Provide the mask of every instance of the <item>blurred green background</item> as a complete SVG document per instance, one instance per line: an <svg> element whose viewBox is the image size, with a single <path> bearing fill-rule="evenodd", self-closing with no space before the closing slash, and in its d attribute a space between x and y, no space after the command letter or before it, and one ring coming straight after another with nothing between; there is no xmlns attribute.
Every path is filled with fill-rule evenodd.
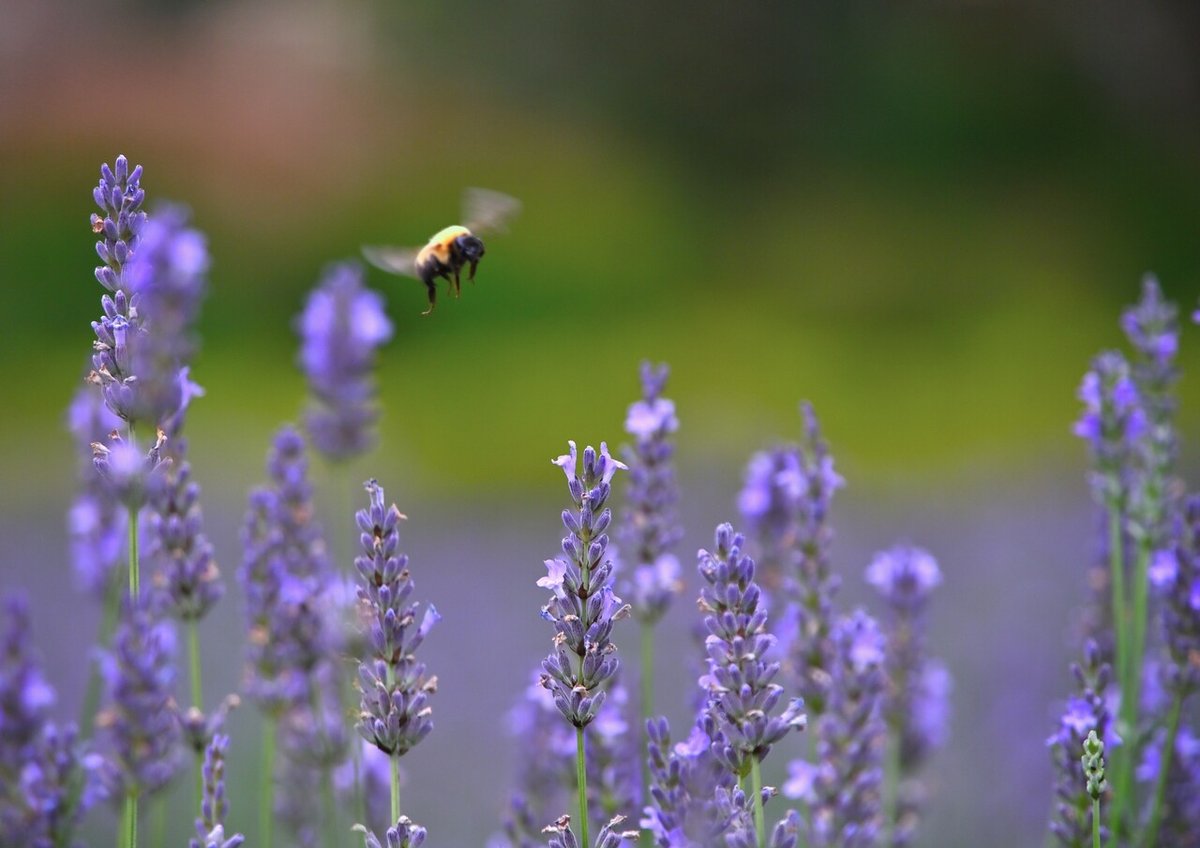
<svg viewBox="0 0 1200 848"><path fill-rule="evenodd" d="M671 363L685 479L720 485L710 500L725 518L749 451L798 431L797 401L812 399L850 484L848 508L865 529L846 531L851 576L886 534L924 530L979 602L1024 605L1029 593L998 575L1056 570L1065 599L1083 596L1077 577L1089 553L1083 450L1069 434L1079 379L1094 352L1121 343L1115 320L1149 269L1189 314L1200 291L1200 12L1186 2L1061 4L1032 2L802 4L222 2L71 3L0 1L0 269L7 317L0 340L8 413L0 417L1 508L11 543L0 564L4 584L61 581L67 573L59 517L69 499L75 456L60 423L89 349L99 296L88 216L99 164L122 152L144 165L148 199L188 202L214 258L194 375L209 391L188 419L192 448L229 574L235 569L237 515L278 422L295 417L304 398L292 322L322 267L371 243L417 244L458 217L461 189L477 184L517 195L525 205L510 234L491 241L476 284L426 318L420 284L371 272L371 283L385 293L397 335L381 356L382 446L353 473L379 475L411 517L422 502L456 534L455 516L511 516L549 503L526 555L535 566L554 543L555 480L546 465L567 440L620 442L624 407L637 395L636 364L645 357ZM1062 610L1045 611L1044 690L1065 693ZM966 718L993 707L967 675L958 684ZM970 815L943 812L942 845L975 831ZM1200 417L1195 380L1183 381L1184 443ZM1053 714L1047 699L1033 726L1018 729L1036 751ZM1186 328L1180 364L1188 372L1200 364L1195 327ZM694 514L686 548L706 543L711 524ZM1048 536L1057 509L1075 535ZM1039 773L1026 794L1048 799ZM962 598L954 622L977 615ZM495 820L487 799L476 830ZM952 761L970 769L971 748Z"/></svg>

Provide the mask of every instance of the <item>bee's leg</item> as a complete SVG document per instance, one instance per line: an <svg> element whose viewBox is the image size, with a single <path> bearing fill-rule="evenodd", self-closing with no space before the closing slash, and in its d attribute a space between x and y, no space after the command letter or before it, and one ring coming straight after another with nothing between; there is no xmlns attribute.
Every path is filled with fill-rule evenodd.
<svg viewBox="0 0 1200 848"><path fill-rule="evenodd" d="M428 315L434 310L436 303L436 285L433 278L424 280L427 290L429 304L427 309L421 315Z"/></svg>
<svg viewBox="0 0 1200 848"><path fill-rule="evenodd" d="M457 299L460 294L460 267L456 265L453 271L453 287L454 295Z"/></svg>
<svg viewBox="0 0 1200 848"><path fill-rule="evenodd" d="M473 285L478 262L479 261L475 260L470 262L469 278Z"/></svg>

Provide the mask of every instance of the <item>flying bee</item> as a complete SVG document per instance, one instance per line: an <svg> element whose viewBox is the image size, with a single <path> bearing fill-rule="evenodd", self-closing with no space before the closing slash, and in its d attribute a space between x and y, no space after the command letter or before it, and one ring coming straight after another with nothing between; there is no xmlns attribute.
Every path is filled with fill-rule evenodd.
<svg viewBox="0 0 1200 848"><path fill-rule="evenodd" d="M436 304L436 281L439 276L448 282L450 290L457 299L460 293L460 274L464 267L468 269L468 279L473 282L478 264L486 251L480 234L503 233L507 222L519 212L521 203L513 197L487 189L474 188L464 191L463 205L465 225L451 225L434 234L422 248L407 248L363 246L363 254L370 263L387 272L414 277L425 284L430 306L421 314L430 315Z"/></svg>

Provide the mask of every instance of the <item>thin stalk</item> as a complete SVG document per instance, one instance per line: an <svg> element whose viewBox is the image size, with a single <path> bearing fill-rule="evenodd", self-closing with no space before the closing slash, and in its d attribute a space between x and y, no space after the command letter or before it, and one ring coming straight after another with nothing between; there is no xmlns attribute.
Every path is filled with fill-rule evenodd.
<svg viewBox="0 0 1200 848"><path fill-rule="evenodd" d="M756 835L756 843L759 848L765 848L766 840L766 831L762 797L762 782L758 757L751 755L751 783L753 795L753 805Z"/></svg>
<svg viewBox="0 0 1200 848"><path fill-rule="evenodd" d="M160 795L149 803L150 811L151 845L156 846L166 846L165 834L166 830L166 798Z"/></svg>
<svg viewBox="0 0 1200 848"><path fill-rule="evenodd" d="M327 835L330 839L329 844L336 845L340 827L338 823L338 813L333 790L331 769L323 764L321 770L322 802L325 812ZM325 748L329 750L329 742L325 730L323 705L320 689L316 686L312 686L310 690L310 705L318 730L318 737Z"/></svg>
<svg viewBox="0 0 1200 848"><path fill-rule="evenodd" d="M400 814L400 791L399 768L399 756L390 756L390 781L391 817L390 824L393 824L399 820Z"/></svg>
<svg viewBox="0 0 1200 848"><path fill-rule="evenodd" d="M1150 554L1150 547L1148 539L1139 542L1133 589L1132 630L1132 646L1130 675L1131 691L1130 703L1131 729L1135 728L1139 707L1146 636L1148 609L1148 565Z"/></svg>
<svg viewBox="0 0 1200 848"><path fill-rule="evenodd" d="M640 670L641 696L641 725L640 729L641 739L640 755L642 772L642 786L643 804L649 804L651 799L650 792L651 777L647 753L649 742L647 730L647 724L653 712L653 667L654 661L653 638L653 626L643 621L641 628L641 666ZM652 833L647 829L641 829L640 844L645 848L652 846Z"/></svg>
<svg viewBox="0 0 1200 848"><path fill-rule="evenodd" d="M138 516L139 510L135 508L128 508L128 517L129 592L132 603L136 604L140 597L140 582L138 548ZM128 437L130 446L136 449L135 429L132 420L128 424Z"/></svg>
<svg viewBox="0 0 1200 848"><path fill-rule="evenodd" d="M1093 848L1101 848L1100 821L1100 802L1099 798L1094 798L1092 804L1092 842Z"/></svg>
<svg viewBox="0 0 1200 848"><path fill-rule="evenodd" d="M189 673L193 705L199 710L203 710L200 652L198 630L198 621L194 618L190 618L187 623L189 658ZM203 770L203 754L197 751L196 766L197 804L202 806L204 789Z"/></svg>
<svg viewBox="0 0 1200 848"><path fill-rule="evenodd" d="M885 765L885 778L883 792L884 836L883 845L892 846L897 813L897 805L900 771L900 751L899 736L893 732L887 746Z"/></svg>
<svg viewBox="0 0 1200 848"><path fill-rule="evenodd" d="M333 493L333 514L328 525L333 529L334 557L337 573L341 574L343 567L353 580L356 572L354 565L357 532L353 479L349 462L335 463L331 462L326 464L329 474L329 485ZM357 821L366 825L367 819L362 747L355 737L351 742L353 807ZM338 688L339 702L343 715L353 712L352 706L356 701L358 693L355 687L355 674L350 674Z"/></svg>
<svg viewBox="0 0 1200 848"><path fill-rule="evenodd" d="M1115 499L1109 499L1108 515L1110 579L1112 596L1112 612L1116 659L1116 676L1121 695L1118 729L1122 736L1132 739L1128 717L1128 709L1132 690L1129 675L1129 664L1130 636L1125 594L1124 555L1124 539L1120 506ZM1115 775L1113 801L1110 805L1110 831L1119 841L1122 813L1128 799L1127 784L1127 766L1131 766L1132 752L1130 745L1130 750L1114 752L1113 767Z"/></svg>
<svg viewBox="0 0 1200 848"><path fill-rule="evenodd" d="M1163 801L1168 774L1173 756L1175 743L1180 720L1183 699L1181 694L1176 693L1168 719L1167 731L1161 756L1160 770L1156 782L1151 812L1144 843L1145 848L1155 848L1161 818Z"/></svg>
<svg viewBox="0 0 1200 848"><path fill-rule="evenodd" d="M126 794L125 805L126 843L127 848L137 848L138 834L138 798L136 790L131 790Z"/></svg>
<svg viewBox="0 0 1200 848"><path fill-rule="evenodd" d="M579 822L581 837L580 844L586 848L591 845L589 837L586 772L585 741L584 728L577 726L577 760L576 764L579 814Z"/></svg>
<svg viewBox="0 0 1200 848"><path fill-rule="evenodd" d="M96 644L107 648L115 628L120 606L121 590L121 583L116 574L110 574L104 600L103 616L99 628ZM101 693L101 680L97 663L91 663L79 724L81 735L81 741L87 741L94 730L94 724Z"/></svg>
<svg viewBox="0 0 1200 848"><path fill-rule="evenodd" d="M277 717L267 715L263 735L260 799L260 842L263 848L272 848L274 769Z"/></svg>

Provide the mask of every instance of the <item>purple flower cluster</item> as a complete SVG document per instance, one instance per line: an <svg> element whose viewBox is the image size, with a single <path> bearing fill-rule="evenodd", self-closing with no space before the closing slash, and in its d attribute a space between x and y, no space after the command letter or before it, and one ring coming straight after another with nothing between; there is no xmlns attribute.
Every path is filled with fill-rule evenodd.
<svg viewBox="0 0 1200 848"><path fill-rule="evenodd" d="M212 546L204 532L199 486L192 478L190 464L177 456L176 462L167 468L150 494L147 533L150 543L146 548L147 559L156 565L156 585L163 590L169 601L171 614L186 621L203 618L222 596L224 589Z"/></svg>
<svg viewBox="0 0 1200 848"><path fill-rule="evenodd" d="M1092 829L1092 806L1080 754L1088 734L1094 730L1110 752L1119 742L1114 733L1106 696L1111 677L1110 666L1103 662L1096 645L1090 642L1085 646L1083 663L1072 664L1071 671L1080 690L1067 703L1055 731L1047 740L1055 770L1054 787L1055 805L1049 830L1062 846L1081 846L1090 844Z"/></svg>
<svg viewBox="0 0 1200 848"><path fill-rule="evenodd" d="M226 839L224 825L229 805L225 788L224 771L225 751L228 745L228 737L221 734L214 734L207 747L202 771L203 777L203 793L200 816L195 823L197 837L189 840L189 848L238 848L244 841L244 837L238 833Z"/></svg>
<svg viewBox="0 0 1200 848"><path fill-rule="evenodd" d="M238 576L245 596L249 631L247 692L266 712L278 715L289 708L310 701L312 671L328 656L327 624L322 614L322 599L331 569L320 527L316 522L304 442L296 430L286 427L278 431L266 465L271 485L252 491L243 533L244 560Z"/></svg>
<svg viewBox="0 0 1200 848"><path fill-rule="evenodd" d="M389 827L385 834L385 840L381 843L377 836L360 825L356 825L354 829L364 834L364 848L417 848L424 843L427 834L425 828L415 824L407 816L401 816L393 827Z"/></svg>
<svg viewBox="0 0 1200 848"><path fill-rule="evenodd" d="M714 552L700 550L698 570L703 580L699 603L709 634L706 640L708 672L700 682L708 691L705 725L715 757L735 775L742 777L748 775L753 761L761 762L776 743L793 730L804 730L807 720L801 699L791 699L779 715L771 715L783 696L783 687L773 682L781 665L767 659L776 638L767 632L767 611L761 601L761 592L754 580L755 562L742 553L745 538L726 523L716 528Z"/></svg>
<svg viewBox="0 0 1200 848"><path fill-rule="evenodd" d="M925 610L932 592L941 583L941 573L935 558L925 550L907 545L900 545L876 555L866 570L866 581L879 591L888 605L890 614L886 630L887 646L885 666L889 683L884 709L886 723L897 752L898 767L895 809L890 812L891 844L898 846L910 844L919 818L921 802L925 794L916 774L932 750L945 742L947 732L950 677L943 664L928 657L925 642Z"/></svg>
<svg viewBox="0 0 1200 848"><path fill-rule="evenodd" d="M618 848L626 840L637 839L638 831L634 830L622 831L618 830L626 818L618 815L613 817L601 830L594 843L594 848ZM570 826L570 816L564 815L552 824L544 828L544 832L551 834L548 844L549 848L581 848Z"/></svg>
<svg viewBox="0 0 1200 848"><path fill-rule="evenodd" d="M1181 727L1175 737L1172 753L1163 784L1163 793L1159 839L1160 845L1185 846L1200 844L1200 794L1196 791L1200 783L1200 738L1189 727ZM1152 785L1160 777L1167 734L1165 730L1156 734L1146 749L1137 773L1139 780Z"/></svg>
<svg viewBox="0 0 1200 848"><path fill-rule="evenodd" d="M408 566L408 557L400 552L398 525L403 516L394 504L386 507L383 490L373 479L366 484L370 505L356 514L362 552L354 562L360 578L359 598L370 615L370 658L359 665L359 684L362 696L358 727L359 734L389 756L398 757L406 753L432 730L432 709L427 700L437 689L437 676L426 676L426 668L413 654L440 618L435 608L428 604L418 620L419 603L409 602L414 586Z"/></svg>
<svg viewBox="0 0 1200 848"><path fill-rule="evenodd" d="M591 723L604 703L606 686L616 673L619 664L611 637L613 622L628 615L631 608L615 595L611 586L613 562L605 559L609 538L606 531L611 522L611 512L605 505L611 492L611 481L616 471L627 467L610 456L603 442L599 454L589 445L585 450L580 464L575 443L571 440L568 453L553 460L566 474L570 495L578 511L564 510L561 517L568 534L561 540L564 556L546 561L548 574L536 583L552 592L552 597L542 610L542 617L555 625L555 649L543 662L541 684L552 693L557 708L572 725L581 729Z"/></svg>
<svg viewBox="0 0 1200 848"><path fill-rule="evenodd" d="M876 622L861 609L838 620L831 634L834 650L828 708L818 724L818 766L793 765L790 793L809 802L810 812L806 845L818 848L874 846L881 832L882 768L886 730L883 713L887 682L885 669L886 641Z"/></svg>
<svg viewBox="0 0 1200 848"><path fill-rule="evenodd" d="M1159 552L1149 570L1149 579L1162 596L1162 634L1168 657L1165 670L1167 688L1184 698L1200 689L1200 495L1192 495L1185 502L1183 526L1174 550Z"/></svg>
<svg viewBox="0 0 1200 848"><path fill-rule="evenodd" d="M636 440L623 454L629 468L628 505L622 526L621 541L626 546L634 568L627 590L634 616L647 624L655 624L666 611L673 597L682 590L679 561L671 551L684 534L675 514L678 492L672 460L675 449L671 439L678 427L674 403L662 397L669 371L666 365L655 367L645 361L641 367L642 398L629 407L624 429Z"/></svg>
<svg viewBox="0 0 1200 848"><path fill-rule="evenodd" d="M391 339L392 327L384 312L383 301L379 294L364 287L362 268L356 264L343 263L330 266L320 284L310 295L297 326L302 340L299 361L307 378L312 398L305 416L305 427L315 448L332 461L342 461L363 453L373 445L375 437L372 427L378 417L372 371L377 348Z"/></svg>
<svg viewBox="0 0 1200 848"><path fill-rule="evenodd" d="M489 843L490 848L543 848L545 841L542 832L546 822L553 820L571 804L570 792L574 779L576 740L573 728L554 718L558 711L551 692L540 684L540 672L534 674L531 683L507 717L510 736L519 741L516 785L506 811L501 834ZM610 685L607 697L591 725L586 764L589 814L599 820L635 807L639 789L637 740L624 716L628 703L628 693L618 679Z"/></svg>
<svg viewBox="0 0 1200 848"><path fill-rule="evenodd" d="M47 718L57 696L35 660L30 632L29 611L22 596L5 598L0 634L0 830L7 844L46 848L75 845L74 832L82 816L102 797L101 762L80 747L74 725L61 728Z"/></svg>
<svg viewBox="0 0 1200 848"><path fill-rule="evenodd" d="M162 618L152 601L145 599L128 603L115 635L113 648L102 659L102 675L107 684L108 704L96 724L105 730L114 766L113 797L146 796L164 787L177 770L180 726L173 704L175 637L172 628Z"/></svg>
<svg viewBox="0 0 1200 848"><path fill-rule="evenodd" d="M1074 434L1087 441L1095 470L1091 479L1094 496L1102 506L1124 506L1128 488L1127 471L1133 451L1147 428L1146 414L1127 360L1120 352L1110 351L1099 354L1093 361L1092 368L1085 375L1078 392L1079 399L1084 403L1084 413L1074 426Z"/></svg>
<svg viewBox="0 0 1200 848"><path fill-rule="evenodd" d="M76 441L79 457L79 490L68 514L68 531L72 564L79 584L94 598L103 599L117 580L115 576L126 554L127 517L119 502L113 498L94 461L92 444L103 441L120 426L120 419L113 415L93 386L85 385L78 390L68 412L69 428Z"/></svg>

